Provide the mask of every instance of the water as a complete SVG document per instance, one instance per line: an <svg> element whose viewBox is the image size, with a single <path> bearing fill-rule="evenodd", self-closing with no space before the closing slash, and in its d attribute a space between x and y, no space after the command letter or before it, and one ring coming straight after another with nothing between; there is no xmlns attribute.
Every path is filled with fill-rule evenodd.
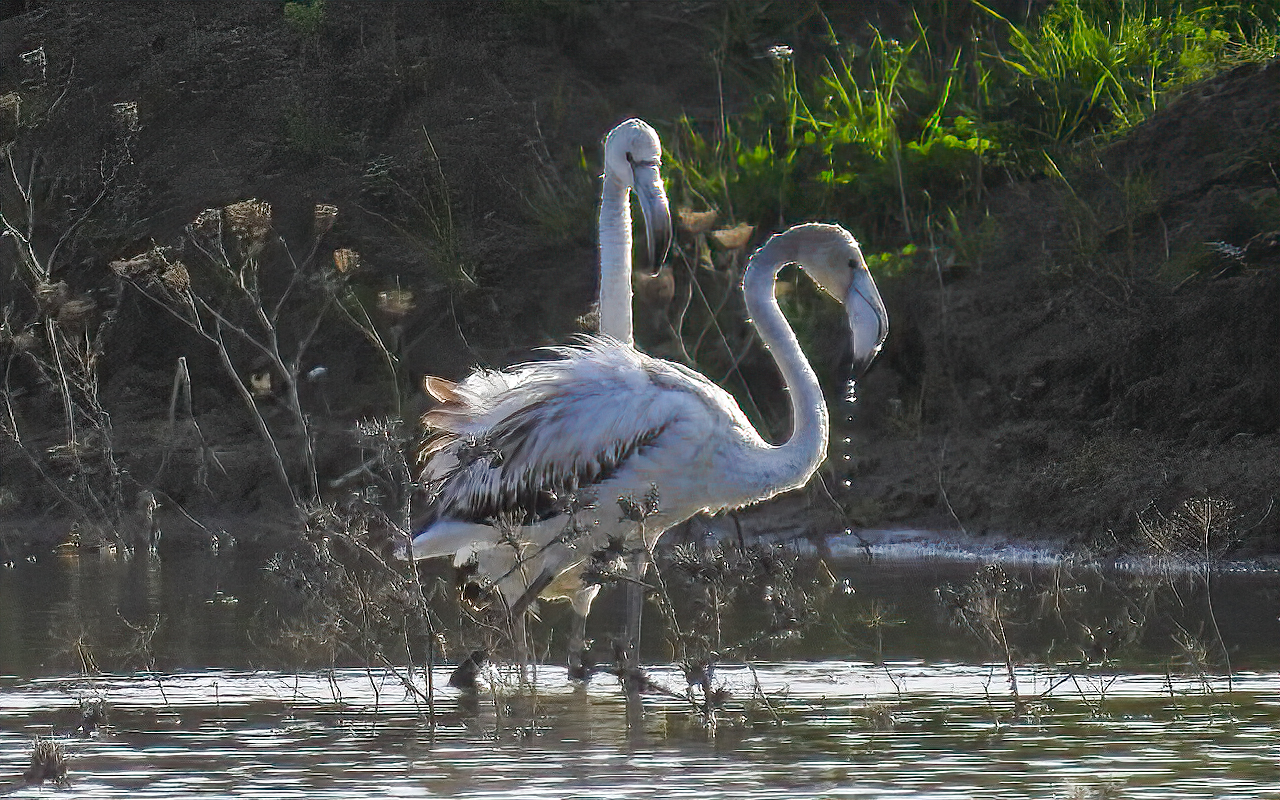
<svg viewBox="0 0 1280 800"><path fill-rule="evenodd" d="M288 670L270 640L280 618L291 614L290 595L264 579L254 558L198 557L125 561L82 557L21 564L0 574L0 793L8 780L15 797L44 796L51 789L21 786L34 736L55 734L69 756L70 785L57 796L102 798L247 797L430 797L1025 798L1029 797L1280 798L1280 606L1275 573L1227 574L1215 579L1213 601L1234 670L1232 676L1184 669L1162 631L1118 667L1070 674L1063 665L1018 666L1016 674L1022 698L1042 697L1017 713L1002 662L990 663L992 651L945 619L934 589L941 584L962 585L977 567L942 561L831 563L838 584L822 609L853 632L855 618L878 601L906 623L883 629L882 665L872 663L866 630L849 642L822 625L748 666L721 665L714 680L729 696L713 727L691 707L680 671L658 663L649 676L671 694L647 694L642 724L629 728L624 701L611 677L597 677L585 691L570 689L562 667L540 667L536 694L503 691L471 700L444 686L450 669L438 666L435 725L392 675L381 669ZM1120 580L1106 572L1071 573L1063 595L1088 594L1102 620L1118 608ZM1170 590L1186 614L1158 622L1176 634L1178 625L1195 630L1203 596L1189 583ZM111 724L93 738L73 737L83 701L102 701ZM1054 653L1064 629L1010 630L1027 653ZM1031 596L1063 575L1031 566L1010 570ZM660 632L647 629L651 661L661 663ZM145 630L158 613L162 619L149 643L125 622ZM510 687L514 676L490 671L484 683ZM81 675L87 657L103 672ZM753 624L748 613L725 628Z"/></svg>

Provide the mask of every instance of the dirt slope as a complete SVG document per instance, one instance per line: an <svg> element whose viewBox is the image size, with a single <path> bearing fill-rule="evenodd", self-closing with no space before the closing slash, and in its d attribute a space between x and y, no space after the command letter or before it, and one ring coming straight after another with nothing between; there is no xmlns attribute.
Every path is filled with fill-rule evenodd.
<svg viewBox="0 0 1280 800"><path fill-rule="evenodd" d="M1273 507L1280 480L1280 265L1275 244L1280 219L1275 164L1280 133L1280 63L1242 68L1197 87L1135 132L1066 172L1068 182L1047 180L1002 188L990 199L995 229L978 262L955 259L939 292L936 273L894 292L896 343L875 397L908 408L894 426L866 422L866 453L876 459L876 470L860 479L875 502L869 511L910 518L932 505L932 518L972 530L1043 530L1101 544L1133 534L1138 513L1151 506L1167 512L1197 494L1229 499L1237 506L1237 531L1250 548L1275 551L1280 515Z"/></svg>
<svg viewBox="0 0 1280 800"><path fill-rule="evenodd" d="M251 1L209 4L67 2L8 5L0 25L0 92L33 90L19 54L45 48L49 88L65 89L62 123L43 132L41 149L53 201L39 235L53 242L84 201L111 129L113 103L136 102L139 126L119 188L57 265L57 276L116 310L101 366L102 392L129 476L125 495L155 487L196 515L261 514L281 502L269 466L210 349L113 279L105 264L156 243L169 244L201 209L256 196L274 204L276 226L287 239L304 241L314 203L335 203L341 212L325 246L356 248L369 268L359 279L365 291L410 287L417 300L401 331L406 372L460 376L474 363L502 364L572 331L594 295L593 185L577 164L611 125L633 113L667 126L681 113L709 120L750 100L731 68L719 81L710 55L720 47L750 68L752 47L805 34L803 19L737 19L723 7L698 3L329 3L315 32L287 19L281 4ZM1132 534L1137 513L1152 503L1165 510L1200 492L1234 501L1248 546L1280 552L1280 513L1270 508L1280 482L1280 284L1275 241L1256 237L1280 229L1273 164L1280 159L1280 67L1228 73L1198 88L1128 137L1063 169L1071 186L1048 180L999 188L988 197L992 222L973 221L973 239L923 262L918 274L884 285L894 325L886 356L867 381L853 424L841 423L822 486L773 506L781 522L810 505L810 529L910 524L1072 536L1092 543ZM360 458L349 434L354 419L387 412L388 389L375 354L355 332L336 323L323 329L311 352L331 373L325 395L310 398L322 433L325 478L346 472ZM10 441L0 443L0 532L63 531L37 521L69 513ZM196 417L226 467L198 485L199 453L185 440L175 449L167 439L170 396L179 355L190 364ZM28 445L39 451L60 441L57 395L10 360ZM442 207L451 211L448 249L431 235ZM863 23L842 13L832 20L851 31ZM2 250L0 269L11 272L13 254Z"/></svg>

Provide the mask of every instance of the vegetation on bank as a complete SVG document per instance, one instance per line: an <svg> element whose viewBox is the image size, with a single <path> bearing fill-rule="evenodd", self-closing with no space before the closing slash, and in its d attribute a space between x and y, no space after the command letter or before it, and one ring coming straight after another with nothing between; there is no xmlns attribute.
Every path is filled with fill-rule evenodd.
<svg viewBox="0 0 1280 800"><path fill-rule="evenodd" d="M1188 366L1144 352L1142 365L1106 363L1118 350L1097 337L1094 356L1077 353L1054 364L1044 352L1010 376L988 361L993 330L964 330L946 307L955 282L992 264L1015 264L1023 287L1052 286L1065 297L1046 301L1051 310L1079 290L1150 336L1183 336L1191 319L1174 322L1158 308L1193 283L1203 286L1224 276L1274 269L1265 238L1280 225L1271 164L1276 156L1263 127L1207 150L1175 144L1163 152L1148 138L1146 161L1116 155L1127 136L1196 86L1243 65L1274 62L1280 42L1280 15L1268 3L1104 2L1062 0L1019 22L981 3L918 5L900 29L867 27L843 38L818 9L821 36L792 45L756 39L751 59L734 61L743 37L726 21L716 62L719 72L747 86L748 102L737 111L677 119L664 135L672 196L683 209L671 321L641 341L724 381L761 427L785 428L784 408L767 402L768 359L758 358L733 287L753 234L809 219L839 220L856 232L877 275L887 282L895 328L884 360L901 377L889 420L903 438L918 440L931 424L955 431L956 418L973 420L996 387L1022 406L1001 413L1023 419L1033 413L1024 400L1079 393L1080 400L1041 413L1103 425L1107 421L1174 434L1180 429L1224 430L1222 437L1265 433L1273 423L1240 427L1220 412L1177 421L1146 404L1144 414L1129 414L1141 390L1114 386L1117 378L1162 387L1171 402L1207 406L1215 398L1180 394L1195 382L1178 374ZM803 282L786 286L782 302L801 339L815 352L839 346L822 336L839 322ZM1186 187L1178 157L1234 165L1241 188ZM885 504L863 497L841 504L861 524L885 524ZM1224 214L1187 211L1207 190L1243 196ZM836 491L857 481L857 471L833 459L819 479ZM937 291L936 334L922 342L919 336L923 292ZM1254 404L1268 402L1267 375L1241 375ZM972 290L974 304L1001 306L1000 287ZM835 397L844 376L833 363L822 377ZM1010 214L1010 186L1035 187ZM1102 446L1085 433L1080 452ZM1204 133L1165 131L1193 142ZM965 525L945 497L951 524ZM1218 364L1235 363L1234 354L1211 355ZM1042 468L1047 479L1061 471L1055 462ZM988 415L982 438L994 439ZM946 495L939 466L938 495Z"/></svg>
<svg viewBox="0 0 1280 800"><path fill-rule="evenodd" d="M1280 19L1269 4L1061 1L1017 22L983 4L918 6L900 31L887 24L839 33L820 2L793 14L818 33L791 45L761 37L771 3L726 7L710 64L747 101L742 110L709 118L682 117L668 124L666 173L680 208L681 237L675 275L639 287L641 305L657 296L660 313L638 315L641 341L652 351L688 363L734 389L753 420L767 430L785 425L784 409L761 398L761 375L768 373L738 299L737 274L750 248L764 231L805 219L838 219L857 232L881 276L979 267L998 223L986 213L993 190L1015 178L1049 177L1067 196L1103 144L1165 107L1185 86L1237 64L1275 57ZM479 224L468 215L425 127L412 157L379 155L342 118L324 118L298 104L283 103L281 147L290 160L351 159L362 168L357 202L341 215L376 220L417 262L393 274L364 263L363 244L329 236L338 207L318 204L306 252L291 251L269 214L249 246L229 227L215 246L202 227L224 220L220 209L188 225L175 246L146 243L153 232L135 214L147 190L131 178L142 123L154 109L117 101L105 119L82 112L72 67L40 47L21 53L18 81L0 96L4 169L0 213L10 250L0 340L5 362L4 429L16 457L64 507L107 536L133 517L166 469L175 426L185 410L194 429L198 487L224 468L196 424L189 364L180 358L168 404L170 433L165 456L150 481L118 462L115 422L102 397L102 364L112 361L113 330L139 297L150 301L148 326L161 311L201 342L229 383L218 390L245 402L270 470L290 497L318 501L326 462L309 405L330 403L312 366L345 335L363 344L374 368L355 381L375 388L380 411L401 417L417 382L414 367L434 342L426 316L450 317L462 340L469 305L482 305L513 276L494 276L477 243ZM595 153L580 157L581 171L562 172L539 134L521 198L549 238L562 242L592 228ZM281 21L299 40L302 75L313 71L321 37L339 34L341 8L318 1L286 3ZM1183 259L1181 272L1156 263L1137 264L1131 251L1126 263L1075 272L1127 303L1137 273L1178 281L1219 261ZM814 344L837 322L804 283L785 286L783 302L802 339ZM514 20L584 23L603 6L536 2L512 4L505 12ZM1129 228L1155 192L1148 175L1112 176ZM1075 205L1082 251L1109 232L1083 197ZM73 122L92 133L96 154L66 140ZM920 400L905 399L904 430L920 428ZM259 407L269 400L284 408L288 424L266 419ZM50 157L61 148L81 160L72 168ZM58 400L30 406L23 398L36 390ZM22 506L22 499L0 490L0 509ZM823 376L834 393L843 387L838 367ZM1274 201L1263 210L1280 225ZM45 441L60 426L65 442ZM278 446L272 437L300 438Z"/></svg>
<svg viewBox="0 0 1280 800"><path fill-rule="evenodd" d="M669 162L675 194L696 210L716 209L727 222L779 227L808 219L840 219L871 241L883 272L903 265L895 255L912 255L935 238L960 244L974 236L972 214L981 212L989 188L1016 179L1045 175L1064 181L1074 163L1166 107L1186 87L1241 63L1266 62L1280 53L1280 16L1271 3L1189 2L1185 0L1058 0L1032 20L1017 24L976 1L959 20L943 4L914 7L911 29L894 34L871 27L854 41L842 41L828 23L829 38L817 52L801 53L782 43L769 47L750 77L754 101L745 112L711 121L681 118L672 132Z"/></svg>

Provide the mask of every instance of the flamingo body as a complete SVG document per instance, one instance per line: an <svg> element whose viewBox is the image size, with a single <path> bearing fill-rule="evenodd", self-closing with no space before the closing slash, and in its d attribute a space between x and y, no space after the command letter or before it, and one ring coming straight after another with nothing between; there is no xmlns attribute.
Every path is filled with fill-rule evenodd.
<svg viewBox="0 0 1280 800"><path fill-rule="evenodd" d="M773 296L774 277L784 264L798 262L821 286L848 306L856 363L865 368L888 334L883 306L854 239L839 226L805 224L775 236L753 256L744 276L744 291L753 321L777 362L792 397L793 434L785 444L766 443L728 393L688 367L648 356L608 336L586 337L577 345L549 348L557 358L523 364L505 371L480 370L441 393L445 401L423 418L430 435L423 443L423 480L432 496L435 519L412 541L413 558L470 553L515 611L521 611L558 577L580 566L591 553L618 541L651 549L662 532L698 513L741 507L803 485L824 459L830 423L821 390ZM627 501L636 502L654 492L658 502L641 521L623 512ZM518 528L518 546L495 547L504 526Z"/></svg>

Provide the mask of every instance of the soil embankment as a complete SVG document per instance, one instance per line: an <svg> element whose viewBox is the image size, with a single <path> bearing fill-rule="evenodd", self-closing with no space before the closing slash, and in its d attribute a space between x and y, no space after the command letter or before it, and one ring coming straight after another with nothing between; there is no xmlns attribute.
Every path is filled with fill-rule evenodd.
<svg viewBox="0 0 1280 800"><path fill-rule="evenodd" d="M358 250L364 270L349 280L364 295L410 289L413 303L378 322L392 335L406 375L461 376L474 363L501 365L572 333L595 293L594 188L576 163L596 158L601 134L629 114L669 126L681 113L708 120L750 102L747 84L731 70L718 76L711 54L731 43L728 63L797 30L782 21L758 21L752 33L736 32L719 8L671 2L531 6L472 3L368 5L330 1L314 27L271 3L178 4L157 14L154 3L37 3L0 21L1 93L60 99L61 123L20 141L44 178L35 242L47 252L89 207L93 214L53 266L53 276L109 314L97 365L101 406L109 412L127 521L149 516L154 496L166 530L200 532L175 507L198 519L279 515L284 497L267 454L210 346L116 278L107 263L174 241L201 210L253 197L271 202L278 233L305 244L317 202L336 205L339 215L323 246ZM757 512L807 520L798 530L906 526L1062 536L1091 547L1124 544L1149 506L1168 513L1195 495L1230 500L1240 541L1249 552L1280 552L1280 257L1280 145L1280 65L1242 68L1206 82L1121 140L1062 168L1064 178L993 186L964 238L929 252L913 273L883 283L894 329L882 361L866 381L853 422L839 424L822 484ZM21 443L0 439L0 533L13 553L65 536L66 526L38 522L78 516L63 500L79 472L48 456L66 440L58 389L28 364L12 335L0 348ZM376 351L337 315L316 333L303 371L324 367L324 382L306 386L303 401L320 433L318 464L325 483L350 472L363 457L351 432L357 419L393 413L390 385ZM100 164L122 103L137 103L127 160L107 197L92 207ZM45 73L33 78L25 54L42 51ZM281 401L267 393L258 402L270 423ZM428 401L414 392L401 411L410 417ZM5 246L0 269L17 275L15 254ZM183 357L190 388L174 378ZM863 21L832 18L851 30Z"/></svg>

